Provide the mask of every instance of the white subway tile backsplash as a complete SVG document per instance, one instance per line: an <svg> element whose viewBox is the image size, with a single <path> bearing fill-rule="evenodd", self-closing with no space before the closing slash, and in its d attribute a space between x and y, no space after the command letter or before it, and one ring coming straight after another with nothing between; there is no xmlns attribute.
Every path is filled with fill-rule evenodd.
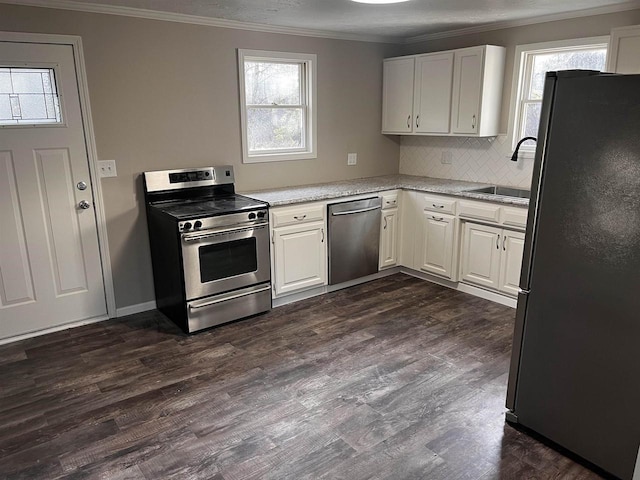
<svg viewBox="0 0 640 480"><path fill-rule="evenodd" d="M403 136L401 140L400 155L400 174L425 176L448 179L462 180L528 188L530 187L533 167L533 158L522 158L517 162L510 161L512 150L506 134L495 137L486 138L456 137ZM451 164L442 164L443 152L450 152Z"/></svg>

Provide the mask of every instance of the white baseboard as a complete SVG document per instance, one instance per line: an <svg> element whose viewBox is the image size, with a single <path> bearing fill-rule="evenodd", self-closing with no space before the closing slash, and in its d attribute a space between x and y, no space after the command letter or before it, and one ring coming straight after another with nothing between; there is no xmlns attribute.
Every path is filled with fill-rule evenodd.
<svg viewBox="0 0 640 480"><path fill-rule="evenodd" d="M156 309L156 304L155 300L151 301L119 308L116 309L116 316L117 318L134 314Z"/></svg>
<svg viewBox="0 0 640 480"><path fill-rule="evenodd" d="M110 318L106 315L100 316L56 326L20 335L0 339L0 345L2 345L19 341L65 330L81 326L87 325L104 321Z"/></svg>

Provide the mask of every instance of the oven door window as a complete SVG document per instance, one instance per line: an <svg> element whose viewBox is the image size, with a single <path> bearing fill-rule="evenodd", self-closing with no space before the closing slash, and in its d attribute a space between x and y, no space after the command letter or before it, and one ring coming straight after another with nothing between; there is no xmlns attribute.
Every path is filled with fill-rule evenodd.
<svg viewBox="0 0 640 480"><path fill-rule="evenodd" d="M224 242L199 247L199 258L201 283L206 283L227 278L254 272L256 271L258 262L257 255L256 238L253 237L244 239Z"/></svg>

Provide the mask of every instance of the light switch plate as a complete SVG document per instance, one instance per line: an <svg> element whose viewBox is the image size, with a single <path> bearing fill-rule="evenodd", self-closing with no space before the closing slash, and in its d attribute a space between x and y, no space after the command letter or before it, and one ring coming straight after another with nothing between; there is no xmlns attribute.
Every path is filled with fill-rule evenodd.
<svg viewBox="0 0 640 480"><path fill-rule="evenodd" d="M451 164L452 162L452 152L450 151L443 151L442 154L441 160L441 164Z"/></svg>
<svg viewBox="0 0 640 480"><path fill-rule="evenodd" d="M103 160L98 162L99 176L102 178L113 177L117 176L116 164L116 160Z"/></svg>
<svg viewBox="0 0 640 480"><path fill-rule="evenodd" d="M357 153L348 153L347 165L356 165L357 163Z"/></svg>

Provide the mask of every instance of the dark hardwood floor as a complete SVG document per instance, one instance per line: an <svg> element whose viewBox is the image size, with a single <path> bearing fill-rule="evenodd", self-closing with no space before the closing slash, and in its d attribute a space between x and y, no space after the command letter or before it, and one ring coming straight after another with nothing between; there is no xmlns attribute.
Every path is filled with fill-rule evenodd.
<svg viewBox="0 0 640 480"><path fill-rule="evenodd" d="M404 275L397 275L276 309L269 313L192 336L184 335L158 312L150 312L52 334L0 347L0 478L208 479L219 480L266 479L592 479L601 477L504 423L504 399L515 310Z"/></svg>

